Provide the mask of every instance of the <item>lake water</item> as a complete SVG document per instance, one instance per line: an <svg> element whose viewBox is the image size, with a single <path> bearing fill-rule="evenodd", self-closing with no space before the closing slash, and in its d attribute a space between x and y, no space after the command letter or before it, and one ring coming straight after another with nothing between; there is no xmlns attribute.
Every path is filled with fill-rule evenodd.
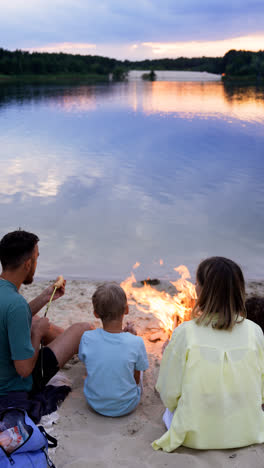
<svg viewBox="0 0 264 468"><path fill-rule="evenodd" d="M37 277L53 277L61 273L70 278L107 279L125 279L136 262L142 263L136 273L138 280L148 277L175 278L174 267L184 263L193 274L200 260L210 255L221 255L229 257L240 263L247 279L264 278L264 91L255 87L225 87L216 76L212 82L204 72L198 78L190 73L184 76L176 73L172 82L172 75L160 77L163 81L147 82L137 79L128 82L80 86L0 86L0 202L1 216L0 235L20 227L38 234L40 238L40 256Z"/></svg>

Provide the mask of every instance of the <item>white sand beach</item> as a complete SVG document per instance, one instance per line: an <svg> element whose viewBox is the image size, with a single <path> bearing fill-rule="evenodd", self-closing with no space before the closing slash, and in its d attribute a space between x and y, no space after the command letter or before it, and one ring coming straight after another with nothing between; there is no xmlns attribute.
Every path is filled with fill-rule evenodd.
<svg viewBox="0 0 264 468"><path fill-rule="evenodd" d="M58 447L50 451L50 455L57 468L64 468L68 467L77 468L109 468L113 467L138 468L162 467L195 468L220 468L224 467L241 468L262 468L264 464L264 445L255 445L241 449L200 451L189 449L182 447L172 453L156 452L151 448L151 442L162 435L165 431L162 421L163 406L157 393L154 388L158 373L162 347L167 336L162 331L158 341L153 342L149 341L150 336L161 330L157 319L150 314L138 311L135 306L131 306L128 320L133 321L139 334L143 337L148 353L150 366L144 376L144 393L141 402L136 410L132 414L119 418L109 418L98 415L88 406L83 395L83 383L85 376L85 369L83 365L77 358L72 360L63 371L72 381L72 391L58 411L59 419L48 431L58 438ZM98 283L94 282L72 280L67 282L65 297L51 304L48 314L49 319L58 325L65 327L77 321L90 321L96 326L101 326L99 321L93 318L91 298ZM49 282L36 282L31 285L21 287L21 293L29 300L39 294ZM264 281L247 283L247 292L249 296L256 294L264 297Z"/></svg>

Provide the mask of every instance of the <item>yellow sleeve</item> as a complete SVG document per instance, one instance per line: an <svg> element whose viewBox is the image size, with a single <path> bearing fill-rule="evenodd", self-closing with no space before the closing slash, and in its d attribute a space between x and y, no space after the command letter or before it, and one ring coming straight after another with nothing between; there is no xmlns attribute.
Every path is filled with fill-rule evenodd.
<svg viewBox="0 0 264 468"><path fill-rule="evenodd" d="M258 347L258 348L260 363L261 374L262 388L262 406L264 403L264 341L263 332L259 338Z"/></svg>
<svg viewBox="0 0 264 468"><path fill-rule="evenodd" d="M175 329L170 342L166 348L163 355L156 387L157 390L160 394L161 399L166 408L168 408L172 413L176 408L181 394L183 377L188 356L188 351L187 347L184 324Z"/></svg>
<svg viewBox="0 0 264 468"><path fill-rule="evenodd" d="M258 348L258 353L260 362L261 380L262 386L261 384L262 400L262 406L264 403L264 348L262 344L260 345L259 343Z"/></svg>
<svg viewBox="0 0 264 468"><path fill-rule="evenodd" d="M262 329L256 323L249 321L250 324L251 322L251 328L254 339L254 343L256 344L257 350L258 362L259 366L259 370L261 373L261 377L262 389L261 387L262 395L262 406L264 403L264 337Z"/></svg>

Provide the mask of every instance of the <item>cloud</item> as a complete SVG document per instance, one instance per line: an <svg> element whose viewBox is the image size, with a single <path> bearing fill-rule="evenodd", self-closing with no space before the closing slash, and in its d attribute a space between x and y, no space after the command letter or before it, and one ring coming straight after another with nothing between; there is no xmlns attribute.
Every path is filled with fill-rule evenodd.
<svg viewBox="0 0 264 468"><path fill-rule="evenodd" d="M260 50L262 43L264 49L264 33L261 35L246 36L213 41L196 41L160 42L150 42L123 44L105 44L71 43L63 43L49 44L38 47L39 46L26 49L30 51L47 52L62 52L76 54L87 55L91 54L112 57L120 59L141 60L147 58L154 59L168 57L174 58L182 56L186 57L215 56L223 56L229 49L240 49L256 51Z"/></svg>
<svg viewBox="0 0 264 468"><path fill-rule="evenodd" d="M15 0L8 2L0 0L1 11L0 26L2 41L1 46L8 48L32 48L61 43L73 43L95 45L99 48L109 46L122 47L146 43L171 43L195 41L201 41L205 42L252 35L263 32L264 16L264 7L263 0L198 0L165 0L161 1L153 0L135 0L131 2L120 0L101 0L97 2L90 0L29 0L25 2L21 0ZM258 47L263 48L263 41Z"/></svg>
<svg viewBox="0 0 264 468"><path fill-rule="evenodd" d="M223 56L229 49L243 49L255 51L260 50L262 44L264 47L264 34L260 35L247 36L232 38L227 38L222 40L208 41L192 41L169 43L146 42L141 45L148 48L152 51L153 56L160 57L171 56L175 57L184 56L199 56L203 55L208 56Z"/></svg>
<svg viewBox="0 0 264 468"><path fill-rule="evenodd" d="M34 51L39 52L51 52L49 53L56 52L73 53L75 54L88 55L96 52L94 52L96 48L96 44L80 43L75 43L66 42L62 43L58 43L50 44L39 47L33 47L28 49L29 51L34 52Z"/></svg>

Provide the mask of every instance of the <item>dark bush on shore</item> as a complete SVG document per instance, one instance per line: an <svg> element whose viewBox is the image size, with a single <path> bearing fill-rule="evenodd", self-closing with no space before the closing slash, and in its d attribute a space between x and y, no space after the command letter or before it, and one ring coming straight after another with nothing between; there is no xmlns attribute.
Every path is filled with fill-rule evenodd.
<svg viewBox="0 0 264 468"><path fill-rule="evenodd" d="M241 81L264 81L264 51L255 52L239 50L241 51L231 50L223 57L223 66L224 80Z"/></svg>

